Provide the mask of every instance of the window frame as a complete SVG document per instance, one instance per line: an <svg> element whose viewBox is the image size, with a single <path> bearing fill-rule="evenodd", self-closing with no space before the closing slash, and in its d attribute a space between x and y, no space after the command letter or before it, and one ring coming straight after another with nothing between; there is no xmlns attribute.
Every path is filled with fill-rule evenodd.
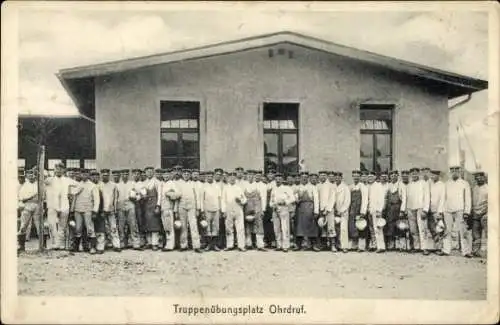
<svg viewBox="0 0 500 325"><path fill-rule="evenodd" d="M297 164L295 172L298 172L299 170L298 164L300 160L300 155L299 134L300 130L299 126L300 116L300 102L271 102L267 101L262 104L262 120L264 140L265 145L265 134L276 134L278 138L277 148L278 154L277 158L278 160L278 165L277 172L284 172L284 168L283 159L284 155L283 144L283 134L290 134L295 135L296 139L297 149ZM275 104L292 105L296 105L297 109L296 120L296 128L280 128L279 126L280 122L278 122L278 128L273 128L271 123L270 128L264 127L265 121L292 121L294 120L290 118L290 114L285 114L287 119L280 120L275 118L267 120L265 118L265 114L266 104ZM264 150L264 170L267 174L267 168L266 153Z"/></svg>
<svg viewBox="0 0 500 325"><path fill-rule="evenodd" d="M201 140L200 125L201 103L200 101L192 100L161 100L160 103L160 162L161 168L167 168L167 164L163 161L170 159L177 161L175 164L182 164L183 159L195 159L197 162L195 168L199 169L201 164ZM161 127L162 122L170 120L162 120L161 116L162 114L162 104L167 102L178 103L195 103L197 106L196 119L192 118L184 118L178 120L196 120L197 127L187 128L175 127L177 128L169 127ZM176 154L163 155L162 146L162 137L164 133L176 134L177 142L177 150ZM196 156L190 155L185 155L184 153L183 134L196 134L197 136L198 148Z"/></svg>
<svg viewBox="0 0 500 325"><path fill-rule="evenodd" d="M383 104L372 104L368 103L366 104L360 104L359 107L360 135L371 135L372 149L371 153L371 157L366 157L371 159L371 169L366 170L378 172L383 171L381 170L377 171L375 167L377 166L377 158L380 158L374 153L377 148L377 135L390 135L389 148L390 155L380 156L383 158L389 158L389 170L393 169L394 159L394 118L396 105L387 103ZM370 119L361 119L361 111L364 109L377 110L375 109L385 110L390 112L390 124L388 129L365 129L361 128L363 121ZM361 166L361 146L360 144L360 168ZM365 106L367 108L362 108Z"/></svg>

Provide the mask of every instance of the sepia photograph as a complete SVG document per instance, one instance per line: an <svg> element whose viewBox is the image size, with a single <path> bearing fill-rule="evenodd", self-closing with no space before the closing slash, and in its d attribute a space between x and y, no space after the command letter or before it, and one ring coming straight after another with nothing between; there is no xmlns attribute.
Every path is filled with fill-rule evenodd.
<svg viewBox="0 0 500 325"><path fill-rule="evenodd" d="M2 103L2 274L8 266L8 296L34 303L2 305L2 314L15 324L45 320L56 322L163 322L167 323L314 322L435 322L485 323L498 321L498 69L498 32L498 6L488 3L474 5L405 7L380 3L352 4L280 3L140 3L116 4L17 2L3 3L2 18L16 30L2 48L2 92L10 90ZM137 304L114 318L101 307L102 314L71 310L76 318L65 318L63 304L51 302L78 297L97 304L98 299L159 299L158 305ZM426 315L427 307L415 307L405 319L391 303L450 303L435 315ZM332 301L352 304L345 312L322 314ZM390 309L395 309L393 318L372 319ZM358 299L365 318L354 316ZM462 307L478 312L459 317Z"/></svg>

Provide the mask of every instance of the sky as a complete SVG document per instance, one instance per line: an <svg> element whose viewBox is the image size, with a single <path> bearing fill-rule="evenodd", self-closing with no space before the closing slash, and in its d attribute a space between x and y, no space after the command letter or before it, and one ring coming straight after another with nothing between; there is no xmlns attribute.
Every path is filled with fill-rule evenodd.
<svg viewBox="0 0 500 325"><path fill-rule="evenodd" d="M74 115L77 110L54 74L60 69L165 52L285 30L298 32L337 43L482 79L488 79L488 17L486 13L465 11L413 12L392 11L352 12L243 10L207 11L194 10L188 11L162 11L156 10L126 11L38 10L22 10L19 15L19 105L21 114ZM453 139L456 121L460 119L469 133L473 135L484 126L484 120L488 115L487 102L487 91L475 94L470 102L453 112L450 121L450 138Z"/></svg>

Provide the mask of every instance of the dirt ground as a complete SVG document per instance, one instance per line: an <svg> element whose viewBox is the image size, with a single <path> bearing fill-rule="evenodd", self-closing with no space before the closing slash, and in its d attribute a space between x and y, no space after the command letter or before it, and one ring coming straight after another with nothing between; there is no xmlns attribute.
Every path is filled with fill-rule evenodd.
<svg viewBox="0 0 500 325"><path fill-rule="evenodd" d="M282 296L334 298L444 299L486 299L486 264L484 258L465 259L456 253L450 257L428 256L393 252L382 254L368 253L294 252L284 253L271 251L267 252L213 252L198 254L191 252L141 252L126 250L121 253L107 252L102 255L90 255L86 253L71 255L67 252L51 252L41 255L33 251L37 246L35 239L28 244L28 251L18 258L18 289L20 295L115 296L175 296L204 295L217 297Z"/></svg>

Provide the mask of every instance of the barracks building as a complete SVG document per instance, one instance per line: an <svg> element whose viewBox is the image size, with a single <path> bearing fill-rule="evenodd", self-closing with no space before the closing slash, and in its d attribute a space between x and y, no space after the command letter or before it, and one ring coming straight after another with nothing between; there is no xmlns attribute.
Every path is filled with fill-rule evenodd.
<svg viewBox="0 0 500 325"><path fill-rule="evenodd" d="M448 100L486 89L488 84L484 81L340 45L292 32L281 32L266 35L163 54L61 70L57 75L82 115L95 120L95 161L97 168L142 168L149 165L165 168L180 164L187 168L212 169L218 167L230 169L240 166L246 169L265 169L272 167L282 172L297 171L299 162L303 161L308 170L333 169L347 173L356 168L375 171L427 166L434 169L446 170L448 166Z"/></svg>

